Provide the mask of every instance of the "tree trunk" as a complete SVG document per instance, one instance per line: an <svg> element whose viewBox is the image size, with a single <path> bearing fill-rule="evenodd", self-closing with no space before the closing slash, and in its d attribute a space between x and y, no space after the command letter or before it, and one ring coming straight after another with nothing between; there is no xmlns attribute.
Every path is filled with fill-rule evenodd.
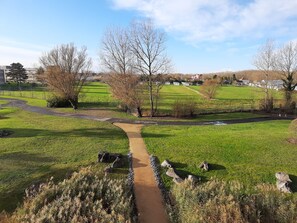
<svg viewBox="0 0 297 223"><path fill-rule="evenodd" d="M139 116L141 119L142 115L142 111L140 107L137 107L138 118Z"/></svg>
<svg viewBox="0 0 297 223"><path fill-rule="evenodd" d="M150 117L153 117L154 115L154 106L153 93L153 89L151 77L149 77L149 89L150 105Z"/></svg>

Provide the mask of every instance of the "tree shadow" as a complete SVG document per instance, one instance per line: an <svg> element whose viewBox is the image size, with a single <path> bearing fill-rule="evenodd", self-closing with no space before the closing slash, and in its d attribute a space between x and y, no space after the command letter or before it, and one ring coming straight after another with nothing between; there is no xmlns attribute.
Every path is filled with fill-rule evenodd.
<svg viewBox="0 0 297 223"><path fill-rule="evenodd" d="M15 152L11 153L7 153L0 155L0 162L4 160L18 161L29 162L40 162L38 163L52 162L56 161L56 159L52 157L45 156L39 155L41 154L36 154L24 152Z"/></svg>
<svg viewBox="0 0 297 223"><path fill-rule="evenodd" d="M171 134L157 133L159 134L151 133L142 133L142 135L145 139L146 137L149 138L160 138L173 136Z"/></svg>
<svg viewBox="0 0 297 223"><path fill-rule="evenodd" d="M170 162L170 165L171 163L173 167L176 168L185 168L189 165L183 163L177 162L168 161Z"/></svg>
<svg viewBox="0 0 297 223"><path fill-rule="evenodd" d="M31 137L42 136L46 136L77 137L93 137L105 139L116 139L123 138L123 133L118 131L114 129L104 128L84 128L76 129L68 131L58 131L42 129L12 128L5 128L5 130L15 133L7 137L14 138Z"/></svg>

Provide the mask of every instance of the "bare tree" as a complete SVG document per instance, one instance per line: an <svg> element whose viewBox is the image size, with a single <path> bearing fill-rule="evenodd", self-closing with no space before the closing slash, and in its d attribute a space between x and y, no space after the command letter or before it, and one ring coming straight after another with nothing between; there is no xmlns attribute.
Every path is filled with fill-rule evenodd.
<svg viewBox="0 0 297 223"><path fill-rule="evenodd" d="M132 54L129 43L129 36L126 29L118 28L114 28L112 29L106 30L102 40L102 46L100 56L102 64L109 72L120 74L132 73L132 65L133 63L132 58Z"/></svg>
<svg viewBox="0 0 297 223"><path fill-rule="evenodd" d="M155 115L154 92L154 86L153 80L156 75L168 73L170 66L170 61L166 54L165 39L164 33L154 27L151 21L144 21L136 22L131 25L130 36L130 46L135 60L134 63L134 67L137 73L146 77L146 81L148 86L149 97L150 107L150 113L151 117Z"/></svg>
<svg viewBox="0 0 297 223"><path fill-rule="evenodd" d="M107 81L108 84L111 88L112 93L114 97L121 101L129 112L134 112L132 111L136 110L138 117L142 117L143 95L143 86L140 81L140 77L139 76L127 73L126 74L112 73L113 74L109 74Z"/></svg>
<svg viewBox="0 0 297 223"><path fill-rule="evenodd" d="M255 67L263 73L265 77L264 90L265 96L263 105L265 110L270 111L273 107L273 100L272 91L269 90L268 82L271 78L270 77L275 67L276 59L275 45L273 41L271 40L267 40L265 44L259 48L257 53L254 58L253 63Z"/></svg>
<svg viewBox="0 0 297 223"><path fill-rule="evenodd" d="M91 59L88 57L85 46L80 51L72 44L64 44L66 45L61 45L44 54L40 59L40 63L41 63L45 71L42 78L49 88L56 96L68 101L75 110L78 106L78 97L85 82L87 78L90 75Z"/></svg>
<svg viewBox="0 0 297 223"><path fill-rule="evenodd" d="M291 42L289 42L279 49L277 53L276 65L276 69L281 72L283 83L284 81L283 85L285 93L286 105L287 109L291 104L292 100L292 95L297 85L296 79L297 69L297 43Z"/></svg>
<svg viewBox="0 0 297 223"><path fill-rule="evenodd" d="M214 98L219 87L220 86L218 80L214 79L207 79L207 81L206 79L200 89L200 92L208 99L210 99Z"/></svg>

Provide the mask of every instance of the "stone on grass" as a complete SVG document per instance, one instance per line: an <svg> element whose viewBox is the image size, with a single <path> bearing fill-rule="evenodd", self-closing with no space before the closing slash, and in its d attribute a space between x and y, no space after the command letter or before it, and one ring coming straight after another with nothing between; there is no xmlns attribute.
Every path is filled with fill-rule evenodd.
<svg viewBox="0 0 297 223"><path fill-rule="evenodd" d="M177 178L173 178L173 182L177 184L179 184L183 182L183 179L179 177Z"/></svg>
<svg viewBox="0 0 297 223"><path fill-rule="evenodd" d="M165 159L161 164L162 167L167 168L171 168L172 166L169 161Z"/></svg>
<svg viewBox="0 0 297 223"><path fill-rule="evenodd" d="M180 178L180 176L178 176L174 169L175 168L170 168L166 171L166 175L173 178Z"/></svg>
<svg viewBox="0 0 297 223"><path fill-rule="evenodd" d="M123 166L123 159L119 157L116 157L116 158L112 164L111 165L112 168L119 168Z"/></svg>
<svg viewBox="0 0 297 223"><path fill-rule="evenodd" d="M122 158L122 155L117 153L111 153L104 151L100 151L98 154L98 162L102 162L107 163L113 162L115 161L117 157Z"/></svg>
<svg viewBox="0 0 297 223"><path fill-rule="evenodd" d="M209 165L207 161L203 161L199 166L200 169L207 171L209 170Z"/></svg>
<svg viewBox="0 0 297 223"><path fill-rule="evenodd" d="M277 178L276 184L279 191L286 193L290 193L292 192L290 187L289 184L293 181L288 177L290 176L286 173L282 172L278 172L275 174L276 180Z"/></svg>

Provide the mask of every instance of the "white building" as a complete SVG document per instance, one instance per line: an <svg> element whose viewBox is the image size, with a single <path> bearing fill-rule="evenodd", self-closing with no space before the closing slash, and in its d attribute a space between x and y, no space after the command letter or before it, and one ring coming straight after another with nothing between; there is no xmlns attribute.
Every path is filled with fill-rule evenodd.
<svg viewBox="0 0 297 223"><path fill-rule="evenodd" d="M10 80L10 78L6 76L9 71L10 66L0 66L0 84L6 83L6 82ZM27 72L28 78L26 81L26 82L31 83L36 83L38 82L36 78L37 75L36 74L37 68L25 68Z"/></svg>

